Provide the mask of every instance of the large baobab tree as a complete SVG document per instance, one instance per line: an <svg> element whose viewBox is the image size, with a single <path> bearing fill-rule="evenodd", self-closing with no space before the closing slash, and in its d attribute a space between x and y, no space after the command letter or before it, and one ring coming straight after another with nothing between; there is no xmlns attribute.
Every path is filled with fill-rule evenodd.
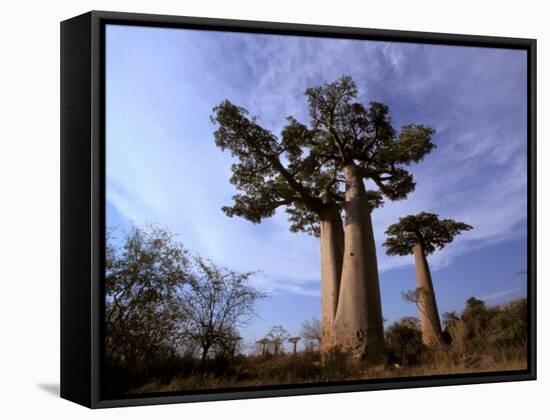
<svg viewBox="0 0 550 420"><path fill-rule="evenodd" d="M258 119L250 116L246 110L226 100L214 108L212 119L218 126L215 136L216 144L223 150L229 150L236 160L232 167L231 183L239 190L232 205L222 208L228 216L242 216L255 223L272 216L278 207L284 207L289 217L291 232L303 231L321 237L323 352L335 347L371 361L380 359L384 352L382 318L376 256L370 211L382 204L384 196L392 200L403 199L415 186L412 175L402 167L420 160L435 147L431 141L433 129L422 125L406 125L398 133L393 127L387 106L373 101L367 106L356 101L357 89L351 77L343 77L336 81L306 90L310 119L309 127L290 116L279 138L259 124ZM371 190L366 189L364 180L370 180L375 187Z"/></svg>
<svg viewBox="0 0 550 420"><path fill-rule="evenodd" d="M439 219L437 214L422 212L416 215L409 215L399 219L399 222L389 226L386 231L387 238L384 244L387 255L414 255L416 271L417 289L406 295L408 300L415 301L419 309L423 342L430 345L443 343L443 337L431 274L427 260L427 256L431 254L437 249L441 249L453 241L454 237L464 231L471 230L472 226L449 219Z"/></svg>

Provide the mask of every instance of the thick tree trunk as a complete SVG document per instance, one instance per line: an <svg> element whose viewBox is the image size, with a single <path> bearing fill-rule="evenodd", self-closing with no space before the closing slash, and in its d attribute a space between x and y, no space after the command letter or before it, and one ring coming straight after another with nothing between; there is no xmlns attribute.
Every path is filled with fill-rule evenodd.
<svg viewBox="0 0 550 420"><path fill-rule="evenodd" d="M438 310L432 281L428 263L422 245L419 243L413 247L413 252L415 260L418 297L418 305L420 312L420 318L423 342L428 345L439 344L443 344L443 337Z"/></svg>
<svg viewBox="0 0 550 420"><path fill-rule="evenodd" d="M340 213L336 205L328 205L320 215L320 236L321 258L321 281L322 329L321 352L324 354L330 350L333 339L332 335L333 327L333 323L336 313L338 303L344 248L344 232Z"/></svg>
<svg viewBox="0 0 550 420"><path fill-rule="evenodd" d="M383 325L376 253L370 210L363 181L354 164L344 166L344 174L346 182L345 205L345 248L342 273L337 311L334 324L334 333L338 340L338 349L351 353L354 358L363 359L369 363L376 364L383 360L385 349L383 334Z"/></svg>

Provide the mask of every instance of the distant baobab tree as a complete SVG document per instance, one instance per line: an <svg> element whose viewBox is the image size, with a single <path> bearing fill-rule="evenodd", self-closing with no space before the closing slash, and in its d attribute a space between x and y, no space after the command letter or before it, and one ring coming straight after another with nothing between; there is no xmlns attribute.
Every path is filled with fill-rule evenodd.
<svg viewBox="0 0 550 420"><path fill-rule="evenodd" d="M292 343L293 347L293 354L296 354L297 348L297 344L301 337L295 336L297 337L292 337L288 338L288 342Z"/></svg>
<svg viewBox="0 0 550 420"><path fill-rule="evenodd" d="M382 204L384 196L392 200L404 199L415 187L412 175L404 167L423 158L435 146L431 141L434 129L414 124L404 126L399 133L393 128L387 105L372 102L367 106L356 101L358 89L351 77L344 76L337 80L305 91L309 107L310 127L289 116L279 138L259 124L257 118L250 116L246 110L226 100L213 109L212 121L218 126L215 136L217 146L230 152L237 162L233 164L230 181L240 192L233 197L233 204L222 209L227 215L243 217L255 223L274 215L277 208L284 207L289 216L290 230L294 232L302 231L320 237L321 253L323 352L338 348L358 358L378 363L384 355L383 323L376 254L371 216L371 211ZM370 180L376 189L367 190L364 180Z"/></svg>
<svg viewBox="0 0 550 420"><path fill-rule="evenodd" d="M269 342L273 349L273 354L276 355L282 350L283 344L290 336L287 330L283 326L277 325L271 328L266 336Z"/></svg>
<svg viewBox="0 0 550 420"><path fill-rule="evenodd" d="M258 342L256 343L260 345L260 352L261 356L265 356L266 354L266 350L267 346L270 342L271 341L267 338L263 338L257 341Z"/></svg>
<svg viewBox="0 0 550 420"><path fill-rule="evenodd" d="M408 255L412 253L415 258L417 289L405 294L405 298L416 303L419 309L423 342L427 344L443 344L443 336L430 269L427 260L427 256L433 253L437 248L441 249L453 241L454 237L464 231L472 230L472 226L449 219L440 220L437 214L422 212L416 215L409 215L399 219L399 222L389 226L386 231L387 238L384 244L387 255Z"/></svg>

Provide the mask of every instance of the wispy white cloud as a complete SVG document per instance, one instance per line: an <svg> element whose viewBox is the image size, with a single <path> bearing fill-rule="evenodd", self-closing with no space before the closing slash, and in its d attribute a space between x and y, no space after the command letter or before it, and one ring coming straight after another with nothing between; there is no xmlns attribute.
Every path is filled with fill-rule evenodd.
<svg viewBox="0 0 550 420"><path fill-rule="evenodd" d="M496 292L489 294L480 297L481 300L486 301L491 301L504 297L512 295L519 294L523 292L523 288L519 287L517 288Z"/></svg>
<svg viewBox="0 0 550 420"><path fill-rule="evenodd" d="M277 135L287 115L293 115L306 123L308 119L304 91L308 87L350 73L358 83L362 101L377 100L388 103L397 123L420 122L436 127L438 148L421 163L412 167L418 187L405 201L388 202L373 214L380 271L413 264L410 257L386 257L381 246L387 226L403 215L424 211L430 211L472 224L475 229L462 235L442 252L435 253L430 260L433 270L449 265L458 256L477 248L515 237L525 229L526 200L525 157L525 131L522 116L524 99L516 92L526 72L521 66L502 66L505 60L516 63L500 51L487 50L479 55L475 49L339 40L323 41L318 39L220 34L205 35L197 31L156 30L137 28L130 48L124 34L113 32L108 47L107 200L127 220L139 224L154 222L174 229L186 246L226 266L243 271L262 269L264 275L255 280L259 286L274 293L282 291L318 297L319 270L319 242L313 237L289 233L285 213L281 211L258 226L238 218L228 218L219 209L230 202L235 191L229 182L231 158L215 147L209 115L213 106L226 98L247 108Z"/></svg>

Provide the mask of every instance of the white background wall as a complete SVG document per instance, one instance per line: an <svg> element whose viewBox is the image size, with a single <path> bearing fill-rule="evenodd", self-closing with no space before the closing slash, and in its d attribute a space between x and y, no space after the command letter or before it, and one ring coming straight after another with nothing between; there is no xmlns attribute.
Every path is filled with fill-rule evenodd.
<svg viewBox="0 0 550 420"><path fill-rule="evenodd" d="M549 132L549 59L550 27L544 1L493 1L465 0L449 2L435 0L367 1L232 0L225 1L203 0L144 0L48 1L32 2L19 0L2 3L0 85L2 115L0 126L0 286L0 416L5 419L46 417L74 419L97 418L185 418L256 419L318 418L344 419L346 415L358 418L399 418L450 419L497 418L501 419L542 418L549 413L549 329L547 323L550 305L544 305L548 292L547 280L550 269L546 236L550 235L550 202L546 194L550 180L548 136ZM534 382L498 384L240 401L90 411L56 397L59 380L59 39L59 21L93 9L349 26L538 38L538 143L539 169L538 173L539 343L539 380Z"/></svg>

